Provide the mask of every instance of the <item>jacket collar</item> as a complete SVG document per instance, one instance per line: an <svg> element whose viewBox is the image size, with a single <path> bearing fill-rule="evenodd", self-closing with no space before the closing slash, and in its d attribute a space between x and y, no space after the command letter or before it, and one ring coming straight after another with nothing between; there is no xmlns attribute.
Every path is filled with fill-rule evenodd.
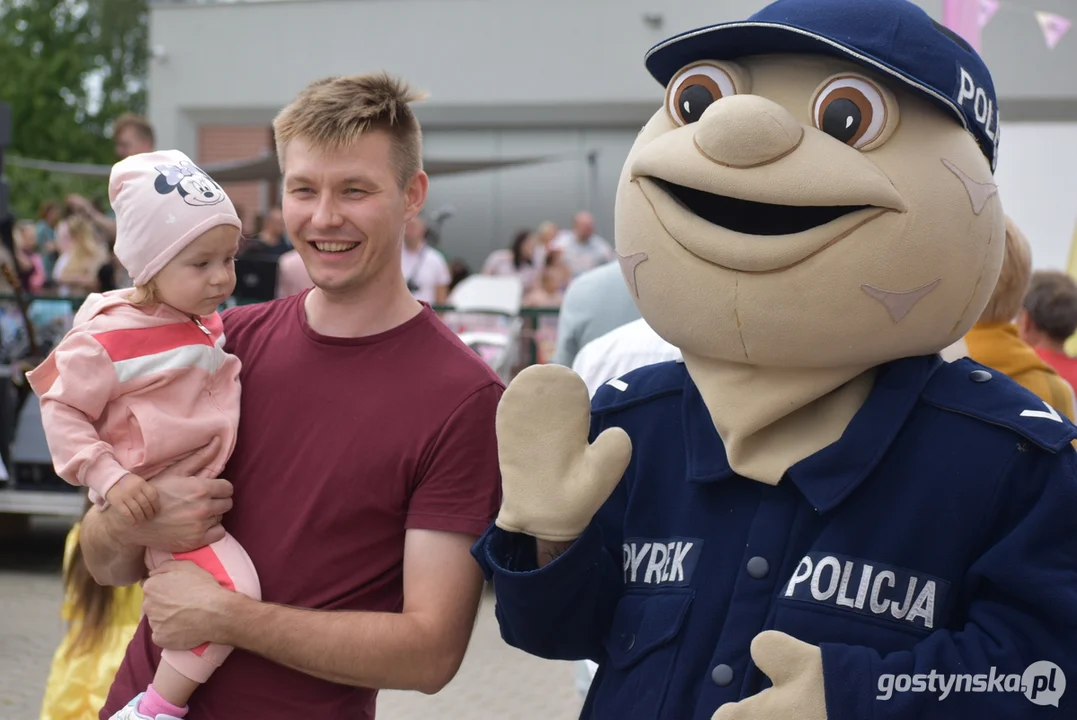
<svg viewBox="0 0 1077 720"><path fill-rule="evenodd" d="M818 512L825 512L837 506L862 483L878 464L896 438L930 378L943 362L937 354L901 359L879 366L872 391L839 440L790 468L786 475ZM723 481L736 476L727 459L724 447L698 389L687 374L682 406L689 481L702 483Z"/></svg>

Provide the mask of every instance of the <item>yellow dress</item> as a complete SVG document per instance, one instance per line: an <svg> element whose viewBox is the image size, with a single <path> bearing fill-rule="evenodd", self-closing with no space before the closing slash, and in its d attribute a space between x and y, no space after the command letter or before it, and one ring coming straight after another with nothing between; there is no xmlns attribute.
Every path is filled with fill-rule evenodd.
<svg viewBox="0 0 1077 720"><path fill-rule="evenodd" d="M97 720L99 710L104 704L116 673L124 657L127 646L141 619L142 590L139 584L134 586L114 589L111 623L97 651L70 657L65 654L79 631L79 619L74 617L73 596L67 590L62 608L62 617L69 626L68 631L54 654L39 720ZM63 564L65 572L78 542L79 523L67 534Z"/></svg>

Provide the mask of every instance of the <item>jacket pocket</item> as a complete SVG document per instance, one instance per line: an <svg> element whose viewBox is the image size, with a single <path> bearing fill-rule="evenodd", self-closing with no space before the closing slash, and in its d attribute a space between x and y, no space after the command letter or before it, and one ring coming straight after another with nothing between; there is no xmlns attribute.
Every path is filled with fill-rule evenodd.
<svg viewBox="0 0 1077 720"><path fill-rule="evenodd" d="M126 409L127 425L127 462L125 466L130 472L134 468L139 468L146 463L146 439L143 426L133 408L129 406Z"/></svg>
<svg viewBox="0 0 1077 720"><path fill-rule="evenodd" d="M627 720L655 720L660 717L661 707L666 696L679 646L678 637L681 633L694 593L690 588L653 594L629 593L624 595L617 604L609 633L603 641L606 657L597 677L593 707L595 717L614 717Z"/></svg>

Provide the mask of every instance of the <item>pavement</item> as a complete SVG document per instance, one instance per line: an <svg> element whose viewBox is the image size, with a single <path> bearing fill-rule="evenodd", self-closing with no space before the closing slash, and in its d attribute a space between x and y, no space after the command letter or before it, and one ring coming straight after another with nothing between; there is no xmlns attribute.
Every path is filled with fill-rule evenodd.
<svg viewBox="0 0 1077 720"><path fill-rule="evenodd" d="M500 637L495 618L492 592L486 592L469 649L458 675L441 693L431 696L410 692L386 691L379 694L377 720L576 720L582 704L575 688L575 668L572 663L548 661L532 657L506 645ZM51 658L65 630L59 615L62 593L60 574L64 536L70 524L55 519L35 518L28 533L7 536L0 532L0 720L37 720Z"/></svg>

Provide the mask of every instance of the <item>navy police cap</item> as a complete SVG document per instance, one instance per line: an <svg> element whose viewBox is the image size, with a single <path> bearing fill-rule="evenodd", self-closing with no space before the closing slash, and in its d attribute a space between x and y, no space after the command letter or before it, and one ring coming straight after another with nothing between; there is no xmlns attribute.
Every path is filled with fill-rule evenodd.
<svg viewBox="0 0 1077 720"><path fill-rule="evenodd" d="M683 33L656 45L646 54L646 68L663 85L667 85L682 67L699 60L733 60L743 56L782 53L819 54L842 58L902 82L955 116L974 136L995 171L999 132L997 99L989 71L980 57L965 41L907 0L778 0L743 21L718 24Z"/></svg>

